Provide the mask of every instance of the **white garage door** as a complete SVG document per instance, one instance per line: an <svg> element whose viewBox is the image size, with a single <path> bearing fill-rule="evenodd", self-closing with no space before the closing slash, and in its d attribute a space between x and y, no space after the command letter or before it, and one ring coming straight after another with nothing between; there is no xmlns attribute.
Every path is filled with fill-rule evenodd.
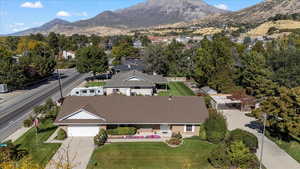
<svg viewBox="0 0 300 169"><path fill-rule="evenodd" d="M96 136L98 134L99 130L99 126L71 126L73 127L68 127L68 136L75 137L87 137Z"/></svg>

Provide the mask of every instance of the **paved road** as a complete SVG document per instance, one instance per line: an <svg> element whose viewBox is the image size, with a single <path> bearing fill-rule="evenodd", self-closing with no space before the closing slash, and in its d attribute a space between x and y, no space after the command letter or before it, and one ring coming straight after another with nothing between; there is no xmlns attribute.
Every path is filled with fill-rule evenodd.
<svg viewBox="0 0 300 169"><path fill-rule="evenodd" d="M48 98L50 97L56 100L60 97L58 83L55 77L48 81L38 85L23 94L16 97L5 102L0 105L0 141L1 141L21 127L23 120L26 119L32 110L33 107L42 103ZM70 91L70 90L80 84L87 76L87 74L80 74L73 69L68 70L63 70L62 75L63 96L67 95Z"/></svg>
<svg viewBox="0 0 300 169"><path fill-rule="evenodd" d="M268 169L300 169L300 164L290 156L283 150L277 146L274 142L265 137L264 145L263 160L262 159L264 166ZM258 158L260 157L261 147L261 133L256 129L259 127L257 123L255 123L255 119L247 116L244 113L237 110L225 110L223 113L227 119L229 131L238 128L248 131L252 133L258 137L259 144L259 148L256 154Z"/></svg>

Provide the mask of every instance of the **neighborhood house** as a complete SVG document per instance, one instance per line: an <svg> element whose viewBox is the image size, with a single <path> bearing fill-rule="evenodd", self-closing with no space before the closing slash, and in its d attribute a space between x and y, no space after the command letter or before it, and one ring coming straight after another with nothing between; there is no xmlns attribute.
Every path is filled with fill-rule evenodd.
<svg viewBox="0 0 300 169"><path fill-rule="evenodd" d="M204 122L208 117L209 115L203 98L194 96L185 97L181 96L176 97L160 96L155 97L149 96L134 96L130 97L114 95L115 96L93 96L89 97L71 96L65 98L61 110L56 118L55 123L66 130L69 136L80 137L86 136L87 137L98 135L100 128L109 129L113 129L120 126L133 127L137 129L136 135L151 134L155 134L164 137L170 137L172 133L181 133L183 137L195 136L199 134L200 124Z"/></svg>
<svg viewBox="0 0 300 169"><path fill-rule="evenodd" d="M131 70L133 71L122 72L114 75L111 80L108 81L104 87L105 90L107 95L118 94L127 95L125 96L144 95L151 96L159 90L162 89L167 89L167 79L160 75L150 75L140 72L136 70Z"/></svg>

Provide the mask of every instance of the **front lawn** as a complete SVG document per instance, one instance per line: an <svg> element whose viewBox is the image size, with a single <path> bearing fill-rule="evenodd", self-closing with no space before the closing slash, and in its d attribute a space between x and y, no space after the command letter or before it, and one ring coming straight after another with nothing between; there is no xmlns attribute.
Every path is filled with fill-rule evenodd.
<svg viewBox="0 0 300 169"><path fill-rule="evenodd" d="M268 136L272 141L276 143L279 147L288 153L289 155L300 163L300 143L296 141L292 141L288 142L283 140L280 140L276 138L269 136Z"/></svg>
<svg viewBox="0 0 300 169"><path fill-rule="evenodd" d="M32 157L33 161L41 165L41 166L45 166L56 152L60 146L62 144L44 143L44 141L45 141L54 133L57 127L53 125L51 121L47 120L40 125L40 131L36 136L36 128L32 128L29 130L27 132L14 142L14 144L20 144L20 148L25 149L28 151L30 156Z"/></svg>
<svg viewBox="0 0 300 169"><path fill-rule="evenodd" d="M107 83L98 81L94 81L92 82L87 82L85 85L85 87L94 87L103 86Z"/></svg>
<svg viewBox="0 0 300 169"><path fill-rule="evenodd" d="M161 96L193 96L195 95L194 92L183 83L181 82L169 82L168 87L169 88L168 91L163 92L159 92L158 95Z"/></svg>
<svg viewBox="0 0 300 169"><path fill-rule="evenodd" d="M164 143L159 142L147 143L118 143L108 144L96 149L93 154L89 162L88 169L214 169L209 163L207 159L210 153L215 146L215 145L207 142L201 141L197 138L192 139L185 139L183 145L177 148L172 148L168 146Z"/></svg>

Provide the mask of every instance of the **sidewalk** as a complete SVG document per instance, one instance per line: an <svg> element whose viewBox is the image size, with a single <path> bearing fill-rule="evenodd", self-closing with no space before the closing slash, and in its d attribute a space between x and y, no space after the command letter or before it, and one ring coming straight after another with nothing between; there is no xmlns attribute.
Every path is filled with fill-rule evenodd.
<svg viewBox="0 0 300 169"><path fill-rule="evenodd" d="M10 140L13 142L15 141L29 130L33 127L30 127L28 128L22 127L19 129L4 140L4 142Z"/></svg>
<svg viewBox="0 0 300 169"><path fill-rule="evenodd" d="M280 148L273 142L266 137L265 136L264 143L263 162L264 166L268 169L300 169L300 164L290 156L283 150ZM255 128L255 119L250 117L246 116L244 112L241 112L237 110L224 110L223 113L226 118L227 118L228 128L229 130L233 130L237 128L239 128L250 132L257 136L259 144L259 148L256 154L258 158L260 158L261 146L261 133L258 132Z"/></svg>

